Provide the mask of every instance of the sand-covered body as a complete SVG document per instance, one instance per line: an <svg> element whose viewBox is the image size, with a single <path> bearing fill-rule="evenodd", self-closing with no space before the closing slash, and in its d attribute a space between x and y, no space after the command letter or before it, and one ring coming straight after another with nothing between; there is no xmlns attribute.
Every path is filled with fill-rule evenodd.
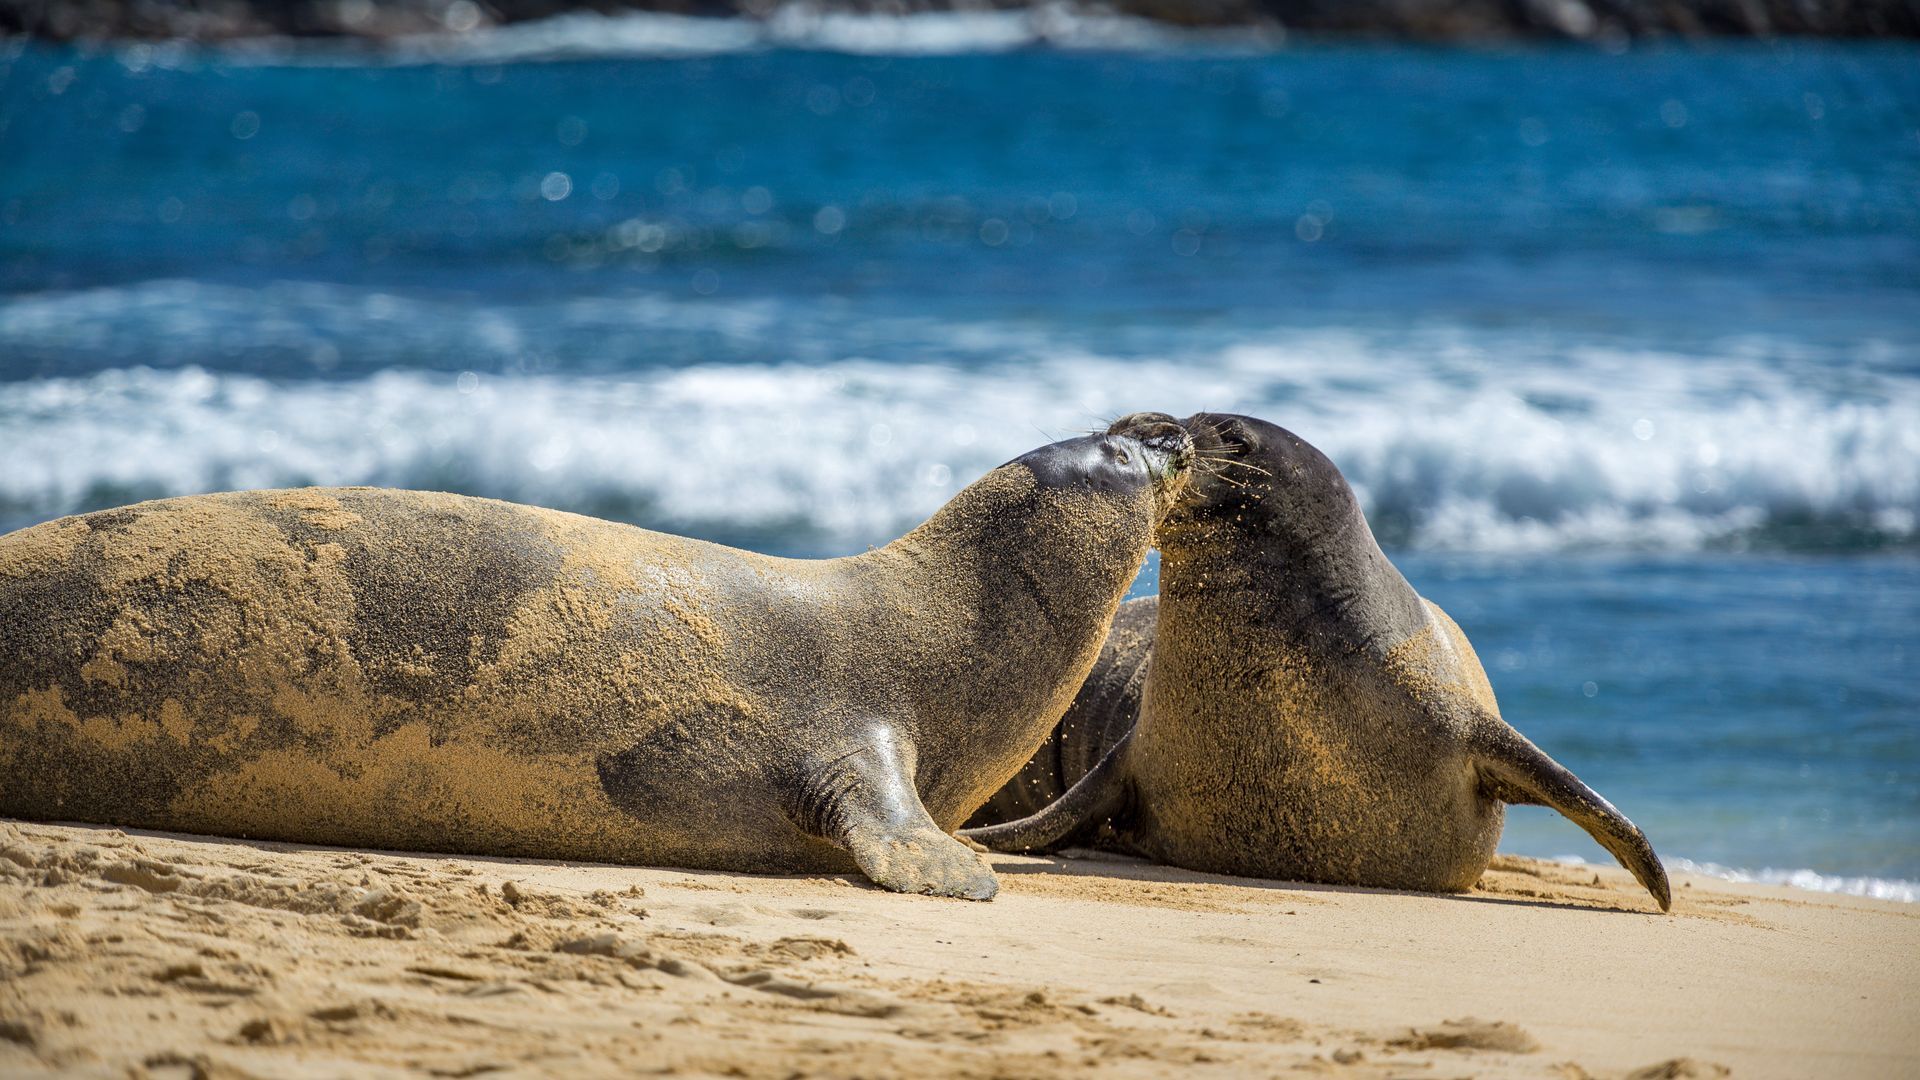
<svg viewBox="0 0 1920 1080"><path fill-rule="evenodd" d="M975 839L999 850L1046 850L1079 838L1188 868L1266 878L1437 891L1464 891L1480 878L1497 848L1507 802L1549 805L1585 829L1638 877L1663 909L1671 900L1664 870L1647 839L1623 814L1506 723L1472 645L1449 616L1414 590L1376 543L1354 493L1332 462L1292 433L1255 418L1202 414L1178 422L1218 464L1188 487L1160 529L1160 596L1127 604L1083 689L1046 746L972 820ZM1159 430L1177 422L1161 414L1139 414L1116 423L1115 430Z"/></svg>
<svg viewBox="0 0 1920 1080"><path fill-rule="evenodd" d="M1291 632L1258 624L1257 662L1218 681L1212 673L1223 650L1250 647L1215 604L1203 618L1192 604L1164 604L1165 633L1155 635L1157 673L1148 684L1133 764L1142 793L1142 836L1152 837L1153 856L1204 869L1276 877L1448 891L1471 888L1495 852L1504 820L1503 804L1482 794L1474 753L1478 723L1500 715L1479 662L1451 619L1431 603L1418 599L1395 632L1374 644L1356 635L1331 649L1322 638L1325 624L1301 623ZM1203 744L1263 713L1269 720L1262 739L1234 739L1232 755L1208 754ZM1258 827L1248 828L1248 814L1263 815Z"/></svg>
<svg viewBox="0 0 1920 1080"><path fill-rule="evenodd" d="M1377 650L1316 648L1248 610L1243 620L1219 618L1217 599L1202 610L1147 597L1126 602L1081 694L1036 756L973 819L977 826L1015 820L1040 811L1085 777L1124 739L1133 792L1126 824L1082 839L1175 865L1237 875L1445 891L1471 888L1495 852L1504 821L1504 805L1481 794L1470 756L1475 732L1454 706L1466 701L1497 716L1490 688L1470 645L1443 610L1422 600L1428 622Z"/></svg>
<svg viewBox="0 0 1920 1080"><path fill-rule="evenodd" d="M849 855L808 828L805 785L868 733L895 754L939 828L950 831L1027 757L1083 678L1152 528L1153 507L1038 486L1029 470L1009 464L971 487L922 528L884 548L841 560L783 560L536 507L442 494L371 489L307 489L183 497L53 521L0 538L0 814L373 847L776 870L851 868Z"/></svg>

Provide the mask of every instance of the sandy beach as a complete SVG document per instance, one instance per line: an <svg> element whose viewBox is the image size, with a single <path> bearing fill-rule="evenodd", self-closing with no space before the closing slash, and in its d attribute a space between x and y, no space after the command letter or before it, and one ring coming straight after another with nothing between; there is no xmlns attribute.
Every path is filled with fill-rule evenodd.
<svg viewBox="0 0 1920 1080"><path fill-rule="evenodd" d="M1663 1077L1909 1076L1920 1070L1920 911L1908 905L1679 876L1673 914L1661 917L1623 871L1502 858L1471 895L1429 896L1230 879L1091 854L1062 858L994 857L1004 889L988 904L891 895L850 879L751 876L666 869L366 852L74 826L0 822L0 1074L125 1075L717 1075L759 1077L923 1075L981 1077L1220 1075Z"/></svg>

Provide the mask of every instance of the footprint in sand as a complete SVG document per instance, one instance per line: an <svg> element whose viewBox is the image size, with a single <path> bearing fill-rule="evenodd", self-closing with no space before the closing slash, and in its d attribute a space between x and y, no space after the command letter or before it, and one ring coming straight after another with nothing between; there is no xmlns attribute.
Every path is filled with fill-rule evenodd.
<svg viewBox="0 0 1920 1080"><path fill-rule="evenodd" d="M1538 1042L1517 1025L1501 1021L1483 1021L1470 1017L1456 1020L1448 1020L1437 1026L1409 1030L1406 1034L1386 1040L1386 1045L1398 1050L1415 1051L1436 1049L1457 1050L1486 1050L1510 1053L1530 1053L1539 1050Z"/></svg>
<svg viewBox="0 0 1920 1080"><path fill-rule="evenodd" d="M1682 1057L1667 1060L1635 1070L1627 1075L1626 1080L1714 1080L1732 1075L1727 1066L1712 1062L1702 1061L1688 1057Z"/></svg>

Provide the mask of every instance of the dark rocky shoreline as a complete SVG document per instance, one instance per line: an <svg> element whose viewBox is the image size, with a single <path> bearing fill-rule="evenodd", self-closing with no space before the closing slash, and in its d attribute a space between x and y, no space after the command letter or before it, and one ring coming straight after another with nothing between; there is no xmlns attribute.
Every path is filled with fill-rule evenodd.
<svg viewBox="0 0 1920 1080"><path fill-rule="evenodd" d="M1177 26L1220 29L1244 27L1305 33L1432 41L1810 36L1920 38L1920 0L1108 0L1071 9L1129 15ZM781 8L782 0L377 0L0 0L0 33L56 40L182 38L214 42L274 36L385 38L426 33L454 34L574 12L652 11L704 17L768 18ZM1040 6L1011 0L830 0L805 5L815 12L893 14L965 10L1017 10Z"/></svg>

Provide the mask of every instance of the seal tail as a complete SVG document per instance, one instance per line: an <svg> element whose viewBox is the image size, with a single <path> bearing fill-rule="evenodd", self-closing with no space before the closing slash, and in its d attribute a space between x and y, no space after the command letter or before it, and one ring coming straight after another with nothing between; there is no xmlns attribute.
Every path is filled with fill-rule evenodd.
<svg viewBox="0 0 1920 1080"><path fill-rule="evenodd" d="M1127 800L1125 758L1131 737L1131 731L1110 749L1097 765L1054 802L1028 817L985 827L963 830L958 834L996 851L1019 853L1044 853L1063 847L1086 830L1122 812Z"/></svg>
<svg viewBox="0 0 1920 1080"><path fill-rule="evenodd" d="M1485 793L1506 803L1551 807L1581 827L1609 852L1650 892L1662 912L1670 910L1672 896L1664 867L1644 833L1610 803L1524 737L1504 723L1492 723L1482 730L1488 737L1476 757Z"/></svg>

